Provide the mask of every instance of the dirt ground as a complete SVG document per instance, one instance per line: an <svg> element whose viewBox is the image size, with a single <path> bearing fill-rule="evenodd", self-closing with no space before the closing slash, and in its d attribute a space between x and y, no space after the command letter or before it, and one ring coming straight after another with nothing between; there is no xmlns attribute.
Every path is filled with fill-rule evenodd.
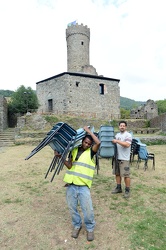
<svg viewBox="0 0 166 250"><path fill-rule="evenodd" d="M151 162L147 171L145 173L141 165L139 169L135 169L135 165L131 165L131 198L126 201L120 193L116 197L111 194L111 190L115 185L114 175L112 177L111 161L107 159L100 159L100 168L98 176L95 172L94 181L91 190L96 222L95 235L95 240L92 242L87 242L86 237L86 231L84 225L77 240L71 238L72 225L65 199L65 189L63 179L65 171L65 166L60 174L55 176L53 182L49 182L54 173L50 173L46 179L44 178L53 157L53 150L48 146L40 151L28 160L24 160L34 148L34 146L26 145L4 148L0 148L0 190L1 194L0 207L0 249L3 250L45 250L49 249L62 250L80 250L84 249L107 250L132 250L129 234L126 229L120 225L123 218L123 212L118 213L119 209L129 209L139 197L141 191L134 192L134 186L142 184L152 188L156 186L161 188L165 185L166 177L165 173L166 161L165 155L166 149L166 145L160 146L152 146L148 149L156 155L156 170L151 170ZM133 223L129 213L128 219L128 223ZM165 203L159 207L164 210ZM153 203L154 209L158 201Z"/></svg>

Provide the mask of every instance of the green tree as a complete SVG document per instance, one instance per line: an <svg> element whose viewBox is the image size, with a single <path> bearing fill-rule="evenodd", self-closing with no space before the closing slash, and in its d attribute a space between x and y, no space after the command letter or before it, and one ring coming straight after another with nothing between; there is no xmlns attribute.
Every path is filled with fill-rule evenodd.
<svg viewBox="0 0 166 250"><path fill-rule="evenodd" d="M166 112L166 99L162 100L160 100L156 101L158 109L158 111L159 115Z"/></svg>
<svg viewBox="0 0 166 250"><path fill-rule="evenodd" d="M8 106L10 115L11 114L15 114L18 113L23 114L29 111L33 112L33 111L37 109L38 107L39 106L37 97L35 91L31 89L31 87L26 88L22 85L11 95L11 99Z"/></svg>
<svg viewBox="0 0 166 250"><path fill-rule="evenodd" d="M120 108L121 119L129 119L130 117L130 110L127 110L123 108Z"/></svg>

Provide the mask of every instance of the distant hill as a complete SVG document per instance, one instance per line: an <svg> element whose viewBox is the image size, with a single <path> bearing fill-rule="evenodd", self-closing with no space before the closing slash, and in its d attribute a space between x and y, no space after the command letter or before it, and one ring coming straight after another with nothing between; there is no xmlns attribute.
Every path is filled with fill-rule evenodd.
<svg viewBox="0 0 166 250"><path fill-rule="evenodd" d="M14 91L8 90L4 90L0 89L0 95L4 96L5 97L10 97Z"/></svg>
<svg viewBox="0 0 166 250"><path fill-rule="evenodd" d="M146 103L147 102L137 101L124 97L120 97L120 108L123 108L127 110L131 110L132 109L140 106Z"/></svg>
<svg viewBox="0 0 166 250"><path fill-rule="evenodd" d="M139 106L146 103L146 102L137 101L124 97L120 97L120 108L124 108L125 109L130 110ZM0 90L0 95L1 95L5 97L10 97L14 91L8 90Z"/></svg>

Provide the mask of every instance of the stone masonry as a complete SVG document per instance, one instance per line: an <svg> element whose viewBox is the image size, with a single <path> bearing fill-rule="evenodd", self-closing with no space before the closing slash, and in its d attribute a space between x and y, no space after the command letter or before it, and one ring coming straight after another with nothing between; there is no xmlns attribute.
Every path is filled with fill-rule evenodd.
<svg viewBox="0 0 166 250"><path fill-rule="evenodd" d="M131 118L138 119L147 119L149 120L157 116L158 116L158 110L157 105L153 100L149 99L150 100L147 100L146 104L135 109L132 109L130 115Z"/></svg>
<svg viewBox="0 0 166 250"><path fill-rule="evenodd" d="M119 118L119 93L118 80L107 78L90 76L90 75L71 73L64 73L49 79L45 80L41 82L37 83L37 94L40 101L40 106L38 110L39 113L44 113L65 114L77 116L96 118L106 119L110 120ZM101 88L100 84L105 87L103 88L104 94L100 93Z"/></svg>
<svg viewBox="0 0 166 250"><path fill-rule="evenodd" d="M7 102L5 98L6 97L4 97L0 95L0 132L1 132L8 127L8 123L7 112L8 114L7 109Z"/></svg>
<svg viewBox="0 0 166 250"><path fill-rule="evenodd" d="M69 26L66 30L67 52L67 72L62 73L36 83L36 91L40 106L38 110L39 113L65 114L69 115L87 117L112 120L120 118L120 93L119 80L98 75L95 68L90 64L89 55L90 29L82 24L80 25L77 24Z"/></svg>

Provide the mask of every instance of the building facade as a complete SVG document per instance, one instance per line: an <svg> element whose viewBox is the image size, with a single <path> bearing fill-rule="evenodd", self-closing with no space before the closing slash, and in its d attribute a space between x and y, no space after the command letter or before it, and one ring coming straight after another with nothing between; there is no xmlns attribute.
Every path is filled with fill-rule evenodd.
<svg viewBox="0 0 166 250"><path fill-rule="evenodd" d="M70 115L106 119L116 119L120 118L120 96L119 79L114 79L98 75L96 70L90 63L89 55L90 35L90 29L82 24L80 25L77 24L69 26L66 30L67 52L67 72L62 73L36 83L36 87L37 95L40 105L38 112L41 113L66 114Z"/></svg>

